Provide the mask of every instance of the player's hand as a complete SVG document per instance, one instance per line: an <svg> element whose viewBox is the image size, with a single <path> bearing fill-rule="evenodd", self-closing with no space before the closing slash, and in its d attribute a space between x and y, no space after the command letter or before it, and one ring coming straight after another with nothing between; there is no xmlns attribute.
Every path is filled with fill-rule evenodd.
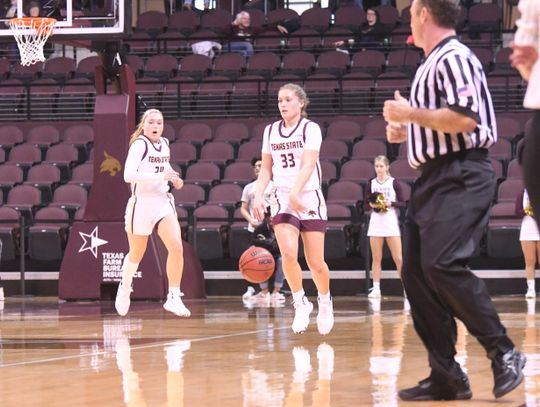
<svg viewBox="0 0 540 407"><path fill-rule="evenodd" d="M261 223L262 222L253 217L252 216L249 223L254 227L256 227L260 225Z"/></svg>
<svg viewBox="0 0 540 407"><path fill-rule="evenodd" d="M171 181L173 185L174 188L178 190L182 188L184 186L184 182L181 178L177 177L179 178L172 179Z"/></svg>
<svg viewBox="0 0 540 407"><path fill-rule="evenodd" d="M511 47L513 51L509 58L512 66L518 69L524 80L529 80L532 68L538 59L538 52L535 47L531 46L523 46L512 43Z"/></svg>
<svg viewBox="0 0 540 407"><path fill-rule="evenodd" d="M260 222L264 219L265 213L265 207L264 200L262 196L255 196L253 204L253 214L256 220Z"/></svg>
<svg viewBox="0 0 540 407"><path fill-rule="evenodd" d="M406 125L401 124L393 122L389 122L386 127L386 135L388 143L401 143L406 141L407 137Z"/></svg>
<svg viewBox="0 0 540 407"><path fill-rule="evenodd" d="M385 101L383 110L383 114L384 118L387 122L403 123L408 123L412 108L409 103L405 98L401 96L399 91L397 89L394 94L394 99Z"/></svg>
<svg viewBox="0 0 540 407"><path fill-rule="evenodd" d="M291 192L289 196L289 204L291 209L296 212L300 213L307 212L307 208L303 206L299 198L297 193L293 192Z"/></svg>
<svg viewBox="0 0 540 407"><path fill-rule="evenodd" d="M163 176L164 180L174 182L175 179L179 179L180 177L179 173L175 171L172 169L165 169L163 173Z"/></svg>

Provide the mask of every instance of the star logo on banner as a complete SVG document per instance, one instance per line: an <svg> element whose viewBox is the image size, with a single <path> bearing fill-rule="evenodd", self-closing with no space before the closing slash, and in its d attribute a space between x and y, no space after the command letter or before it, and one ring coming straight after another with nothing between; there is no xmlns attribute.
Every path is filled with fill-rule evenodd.
<svg viewBox="0 0 540 407"><path fill-rule="evenodd" d="M90 251L97 260L98 252L98 247L108 243L108 241L98 238L98 226L96 226L93 231L89 234L84 233L82 232L78 232L83 240L83 243L78 253L86 251Z"/></svg>

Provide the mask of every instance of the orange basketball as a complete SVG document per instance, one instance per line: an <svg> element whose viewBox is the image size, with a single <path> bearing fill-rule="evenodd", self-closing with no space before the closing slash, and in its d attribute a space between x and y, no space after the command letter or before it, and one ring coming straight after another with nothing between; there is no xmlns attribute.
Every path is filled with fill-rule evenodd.
<svg viewBox="0 0 540 407"><path fill-rule="evenodd" d="M274 272L275 266L275 262L271 253L267 250L261 247L251 246L242 254L239 260L239 269L243 277L248 281L252 283L260 283L268 280Z"/></svg>

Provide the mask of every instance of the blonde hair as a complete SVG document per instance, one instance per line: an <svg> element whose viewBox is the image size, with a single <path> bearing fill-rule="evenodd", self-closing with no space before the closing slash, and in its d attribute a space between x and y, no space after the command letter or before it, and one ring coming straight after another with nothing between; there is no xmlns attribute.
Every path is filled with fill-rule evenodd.
<svg viewBox="0 0 540 407"><path fill-rule="evenodd" d="M163 115L161 111L157 109L149 109L144 112L144 113L141 118L139 123L135 131L131 136L129 143L130 146L141 134L143 130L144 124L144 123L149 115L153 113L157 113L161 115L163 119Z"/></svg>
<svg viewBox="0 0 540 407"><path fill-rule="evenodd" d="M390 177L390 172L389 167L390 169L390 163L388 158L384 155L379 155L374 158L374 164L378 161L380 161L384 163L388 169L389 170L387 172Z"/></svg>
<svg viewBox="0 0 540 407"><path fill-rule="evenodd" d="M301 111L301 116L305 118L308 116L306 110L310 102L305 91L300 85L293 83L288 83L280 87L279 91L286 89L291 90L298 98L304 102L304 105Z"/></svg>

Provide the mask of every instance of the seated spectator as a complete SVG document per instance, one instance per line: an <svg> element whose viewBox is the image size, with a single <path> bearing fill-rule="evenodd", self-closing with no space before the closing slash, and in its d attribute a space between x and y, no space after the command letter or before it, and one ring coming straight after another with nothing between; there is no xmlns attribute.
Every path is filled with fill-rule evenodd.
<svg viewBox="0 0 540 407"><path fill-rule="evenodd" d="M231 52L241 53L244 57L248 57L252 56L254 52L252 43L254 35L256 35L258 30L254 29L251 25L250 15L247 11L242 11L236 15L235 19L231 25L229 35L230 41L226 49Z"/></svg>
<svg viewBox="0 0 540 407"><path fill-rule="evenodd" d="M373 49L373 45L380 44L381 42L387 34L385 26L381 23L379 15L377 10L373 8L369 8L366 13L366 22L362 26L358 38L350 39L348 40L348 44L355 43L357 49L362 49L368 46ZM333 44L337 47L342 47L345 43L345 41L338 41Z"/></svg>
<svg viewBox="0 0 540 407"><path fill-rule="evenodd" d="M182 7L183 10L188 10L199 11L200 13L200 10L195 10L193 4L193 0L184 0ZM209 10L209 6L210 0L204 0L204 3L203 8L204 6L203 12L208 12Z"/></svg>

